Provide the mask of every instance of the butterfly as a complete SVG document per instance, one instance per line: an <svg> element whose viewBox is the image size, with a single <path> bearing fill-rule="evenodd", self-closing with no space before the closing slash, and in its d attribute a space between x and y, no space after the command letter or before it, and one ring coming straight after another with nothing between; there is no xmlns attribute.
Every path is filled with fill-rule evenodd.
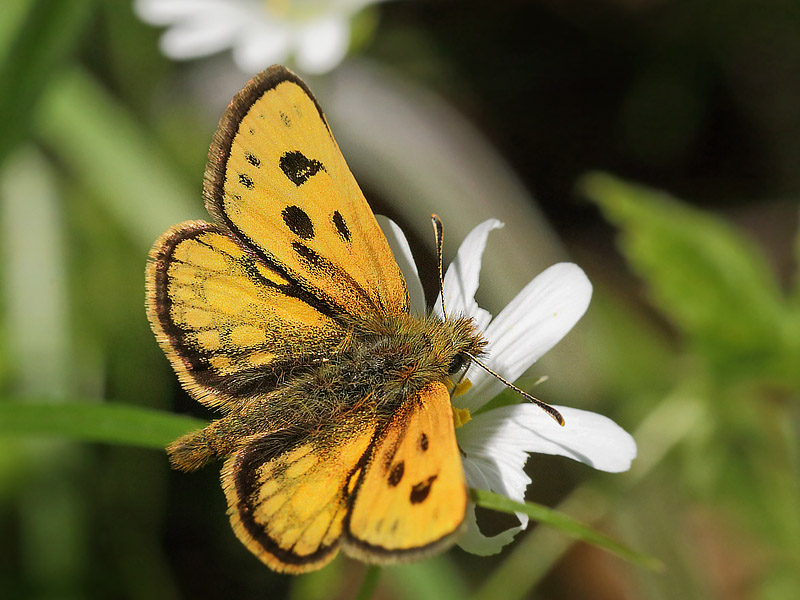
<svg viewBox="0 0 800 600"><path fill-rule="evenodd" d="M231 101L214 135L204 179L204 200L213 222L189 221L167 230L151 249L147 269L147 312L154 333L186 391L197 401L224 413L207 427L177 439L166 449L173 468L190 472L216 459L225 459L220 476L234 533L254 555L277 572L300 573L323 567L340 551L366 562L380 564L413 560L444 550L456 540L464 522L468 495L456 437L449 389L450 379L483 350L485 343L470 317L412 316L405 281L385 237L336 144L320 106L303 81L282 66L273 66L252 79Z"/></svg>

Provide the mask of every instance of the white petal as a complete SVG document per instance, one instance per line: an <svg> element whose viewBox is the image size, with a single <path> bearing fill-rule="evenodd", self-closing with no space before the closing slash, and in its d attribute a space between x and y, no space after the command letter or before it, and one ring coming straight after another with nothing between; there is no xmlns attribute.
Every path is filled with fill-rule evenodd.
<svg viewBox="0 0 800 600"><path fill-rule="evenodd" d="M479 414L457 432L460 445L469 458L470 450L479 457L492 456L498 461L509 461L509 469L519 464L517 452L522 451L564 456L584 463L596 469L611 472L620 472L628 470L637 453L636 444L632 436L612 420L600 414L568 407L555 406L565 419L565 426L561 426L539 408L530 403L502 407ZM509 447L516 444L516 452Z"/></svg>
<svg viewBox="0 0 800 600"><path fill-rule="evenodd" d="M230 47L238 36L240 32L240 24L233 19L207 19L203 18L176 24L165 31L160 40L160 46L163 53L170 58L180 60L210 55Z"/></svg>
<svg viewBox="0 0 800 600"><path fill-rule="evenodd" d="M310 74L319 74L327 72L339 64L344 57L348 49L350 38L350 29L348 17L344 15L335 14L304 25L296 31L296 62L299 69Z"/></svg>
<svg viewBox="0 0 800 600"><path fill-rule="evenodd" d="M219 0L134 0L134 11L141 20L153 25L167 25L186 20L191 20L204 17L211 14L221 14L238 9L238 2L226 3Z"/></svg>
<svg viewBox="0 0 800 600"><path fill-rule="evenodd" d="M493 536L486 536L481 533L477 524L474 504L470 504L467 509L467 513L465 521L466 525L466 529L457 543L464 550L473 554L481 556L487 556L499 553L503 547L510 543L514 538L523 528L522 526L514 527Z"/></svg>
<svg viewBox="0 0 800 600"><path fill-rule="evenodd" d="M473 488L488 490L520 502L524 502L525 490L531 481L523 469L529 456L525 446L530 433L512 420L508 419L506 414L496 411L489 411L478 415L456 431L459 446L463 453L463 465L468 485ZM517 513L522 529L526 527L529 519L524 513Z"/></svg>
<svg viewBox="0 0 800 600"><path fill-rule="evenodd" d="M559 263L550 267L533 279L495 318L485 330L484 336L488 342L488 365L505 378L514 381L536 361L566 335L587 309L592 294L592 286L585 274L577 265L570 263ZM473 384L473 388L459 399L459 405L474 411L503 390L504 384L474 365L466 374Z"/></svg>
<svg viewBox="0 0 800 600"><path fill-rule="evenodd" d="M468 485L473 488L490 490L518 501L524 501L525 490L530 481L523 469L528 457L530 432L514 420L509 419L509 413L502 408L475 415L472 420L456 430L458 443L463 453L463 464Z"/></svg>
<svg viewBox="0 0 800 600"><path fill-rule="evenodd" d="M384 1L385 0L325 0L325 3L333 10L346 13L353 15L362 9L366 6Z"/></svg>
<svg viewBox="0 0 800 600"><path fill-rule="evenodd" d="M390 219L382 215L375 215L376 219L384 234L395 258L405 279L409 295L411 313L422 317L426 311L426 306L423 288L409 244L400 227Z"/></svg>
<svg viewBox="0 0 800 600"><path fill-rule="evenodd" d="M260 20L251 22L243 31L233 50L233 57L236 64L243 72L253 74L277 63L283 63L288 56L292 33L290 28L281 23L268 21L264 16Z"/></svg>
<svg viewBox="0 0 800 600"><path fill-rule="evenodd" d="M610 419L599 414L566 407L556 407L565 418L566 424L563 428L537 407L529 404L502 407L479 414L456 431L459 446L464 454L463 461L467 482L470 487L489 490L523 503L526 488L531 481L523 469L529 453L533 452L566 456L605 471L616 472L627 470L636 454L636 444L631 436ZM521 525L491 537L484 536L479 530L472 505L467 515L467 531L458 545L469 552L480 555L494 554L511 541L516 534L528 525L528 516L517 512Z"/></svg>
<svg viewBox="0 0 800 600"><path fill-rule="evenodd" d="M444 293L448 316L466 315L474 318L479 329L484 329L491 319L491 313L479 307L474 298L478 288L481 263L489 232L504 226L501 222L495 219L490 219L475 227L464 239L459 248L456 258L447 269L444 279ZM433 309L437 314L442 315L441 300L440 294Z"/></svg>
<svg viewBox="0 0 800 600"><path fill-rule="evenodd" d="M608 417L593 412L567 407L555 406L564 418L566 424L562 427L535 406L526 404L517 406L518 416L513 417L522 424L537 433L540 445L533 451L564 456L580 461L596 469L608 472L623 472L628 470L637 454L636 442L630 434Z"/></svg>

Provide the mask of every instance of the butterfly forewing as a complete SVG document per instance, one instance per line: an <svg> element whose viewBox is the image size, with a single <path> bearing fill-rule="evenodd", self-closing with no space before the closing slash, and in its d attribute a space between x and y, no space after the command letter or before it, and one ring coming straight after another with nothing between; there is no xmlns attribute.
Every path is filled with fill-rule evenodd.
<svg viewBox="0 0 800 600"><path fill-rule="evenodd" d="M307 293L246 251L216 226L196 220L170 229L155 245L148 268L149 316L160 342L182 382L194 397L208 405L220 405L269 391L283 378L286 368L298 370L317 356L327 354L344 332L336 321L304 300Z"/></svg>
<svg viewBox="0 0 800 600"><path fill-rule="evenodd" d="M353 506L347 520L347 552L371 562L391 562L416 558L438 551L452 543L464 520L467 501L465 480L455 434L449 394L444 384L436 382L428 385L399 409L376 443L355 494Z"/></svg>
<svg viewBox="0 0 800 600"><path fill-rule="evenodd" d="M206 202L210 212L241 242L336 311L360 314L365 311L392 314L407 312L405 283L386 241L365 199L343 158L318 104L302 81L282 67L273 67L252 80L234 99L222 119L210 151L205 187Z"/></svg>

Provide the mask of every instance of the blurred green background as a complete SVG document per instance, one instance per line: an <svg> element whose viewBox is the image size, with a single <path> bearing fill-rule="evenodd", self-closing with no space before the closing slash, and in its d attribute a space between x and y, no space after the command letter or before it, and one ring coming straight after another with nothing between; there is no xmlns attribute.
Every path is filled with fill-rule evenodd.
<svg viewBox="0 0 800 600"><path fill-rule="evenodd" d="M479 301L495 313L539 270L565 257L581 264L596 287L590 311L563 343L531 370L531 376L550 375L537 394L547 401L602 412L635 434L641 452L630 473L611 476L559 458L532 456L528 497L579 518L665 563L663 572L647 570L534 525L500 555L483 559L455 549L434 560L383 570L375 598L655 598L793 599L800 597L800 288L797 276L800 167L800 4L794 0L401 1L373 5L354 19L351 53L333 72L305 78L325 108L344 153L376 212L390 215L407 230L429 292L435 291L430 211L443 216L449 258L466 232L490 215L508 224L490 238ZM149 246L169 225L205 215L200 194L207 147L225 104L250 76L236 69L228 53L177 64L159 53L159 30L138 20L128 0L4 0L0 13L0 390L0 595L4 598L350 598L360 586L365 567L341 557L320 573L294 578L272 574L239 543L229 528L216 468L189 475L171 472L160 443L190 422L175 420L177 431L151 430L131 412L131 445L81 440L128 440L126 432L97 420L93 407L111 402L210 419L181 389L151 334L144 312L144 265ZM16 408L39 406L38 422L15 419Z"/></svg>

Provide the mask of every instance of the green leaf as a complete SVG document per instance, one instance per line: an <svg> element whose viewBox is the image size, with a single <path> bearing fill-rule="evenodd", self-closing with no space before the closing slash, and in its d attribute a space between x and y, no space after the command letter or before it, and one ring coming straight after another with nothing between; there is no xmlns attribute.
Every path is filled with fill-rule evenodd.
<svg viewBox="0 0 800 600"><path fill-rule="evenodd" d="M571 538L588 543L616 555L631 563L653 570L663 570L663 565L658 559L643 554L633 550L603 533L562 513L539 504L528 502L520 503L501 495L484 490L473 489L471 492L473 501L479 506L490 509L510 513L524 513L537 522L545 524L557 529Z"/></svg>
<svg viewBox="0 0 800 600"><path fill-rule="evenodd" d="M0 401L0 434L70 438L76 440L134 446L156 449L162 449L180 435L207 426L207 422L199 419L128 405L108 403L92 404L78 401L70 402L46 403L32 399L18 400Z"/></svg>
<svg viewBox="0 0 800 600"><path fill-rule="evenodd" d="M356 597L356 600L370 600L372 597L377 586L381 573L381 567L374 565L372 565L367 568L363 581Z"/></svg>
<svg viewBox="0 0 800 600"><path fill-rule="evenodd" d="M776 353L797 345L786 325L787 307L765 258L755 245L720 219L706 212L690 207L663 193L627 183L604 174L591 174L582 181L583 191L602 208L606 218L621 229L620 248L634 271L645 280L654 303L704 355L723 367L725 376L745 375L749 372L772 368Z"/></svg>
<svg viewBox="0 0 800 600"><path fill-rule="evenodd" d="M15 8L15 11L23 10L27 12L16 31L14 36L0 56L0 80L3 88L0 94L0 113L3 117L0 121L0 163L12 148L28 135L32 112L42 92L47 86L60 65L70 58L73 49L89 19L93 0L38 0L29 7ZM4 2L3 11L8 10Z"/></svg>
<svg viewBox="0 0 800 600"><path fill-rule="evenodd" d="M468 590L463 577L453 560L447 553L424 560L409 564L389 567L384 569L385 579L394 596L399 599L418 600L459 600L468 597Z"/></svg>
<svg viewBox="0 0 800 600"><path fill-rule="evenodd" d="M70 372L73 368L71 353L72 348L69 331L67 270L62 212L64 200L57 181L55 169L46 156L31 144L17 147L0 168L0 262L3 266L0 281L3 288L4 331L3 337L11 378L18 393L29 395L66 395L70 393Z"/></svg>
<svg viewBox="0 0 800 600"><path fill-rule="evenodd" d="M8 60L11 49L17 42L17 33L28 16L34 4L34 0L6 0L3 4L3 19L0 19L0 64L5 65Z"/></svg>
<svg viewBox="0 0 800 600"><path fill-rule="evenodd" d="M196 182L196 191L169 166L173 163L153 137L143 133L143 126L89 74L78 68L72 68L56 77L43 99L37 117L37 131L39 136L89 189L95 193L111 216L124 227L139 248L148 249L159 235L169 227L185 220L202 216L201 181Z"/></svg>
<svg viewBox="0 0 800 600"><path fill-rule="evenodd" d="M794 295L795 307L800 306L800 228L799 228L795 235L794 244L794 258L795 262L794 283Z"/></svg>

